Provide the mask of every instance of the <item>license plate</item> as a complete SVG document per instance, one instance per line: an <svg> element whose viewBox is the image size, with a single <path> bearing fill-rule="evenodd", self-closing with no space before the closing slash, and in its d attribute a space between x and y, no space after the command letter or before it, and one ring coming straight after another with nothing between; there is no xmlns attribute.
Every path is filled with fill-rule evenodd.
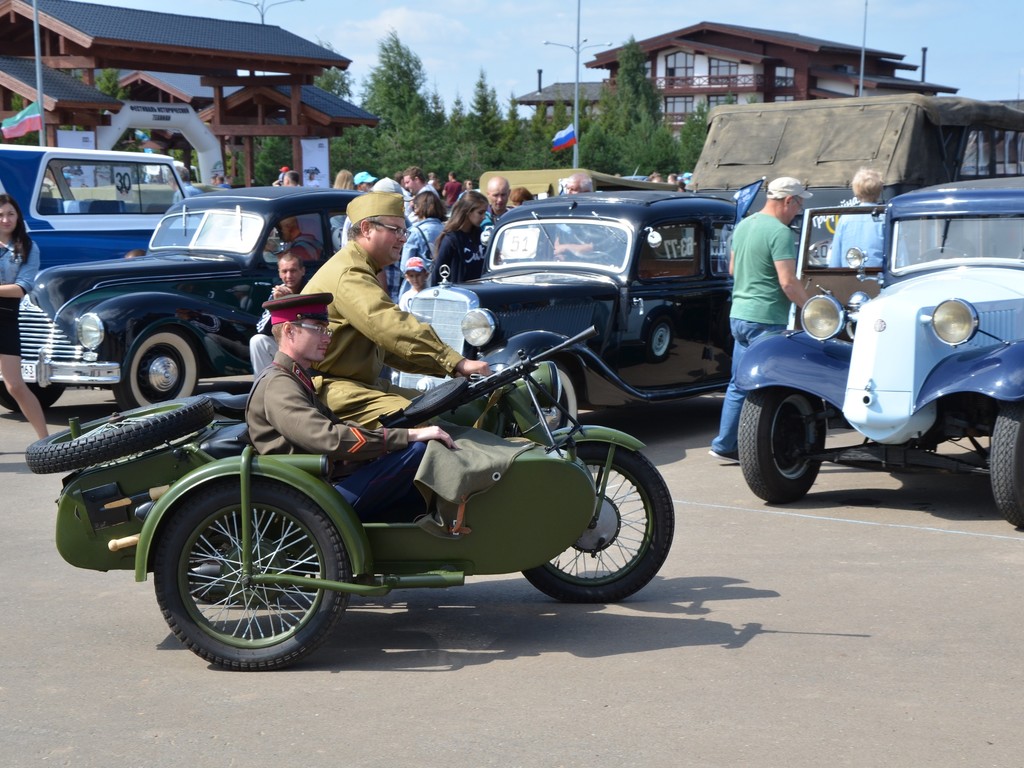
<svg viewBox="0 0 1024 768"><path fill-rule="evenodd" d="M36 382L36 363L31 363L21 362L21 369L22 379L26 382Z"/></svg>

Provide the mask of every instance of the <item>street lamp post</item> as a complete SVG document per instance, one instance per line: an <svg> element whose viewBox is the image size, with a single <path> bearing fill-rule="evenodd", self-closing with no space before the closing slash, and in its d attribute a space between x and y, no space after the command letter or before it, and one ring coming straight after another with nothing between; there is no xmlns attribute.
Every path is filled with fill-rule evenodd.
<svg viewBox="0 0 1024 768"><path fill-rule="evenodd" d="M46 147L46 133L43 80L41 58L40 32L37 0L33 0L33 29L35 56L35 72L37 96L36 101L40 118L40 126L38 134L38 142L40 147Z"/></svg>
<svg viewBox="0 0 1024 768"><path fill-rule="evenodd" d="M588 42L585 38L581 40L580 36L581 28L581 0L577 0L577 12L576 41L575 46L543 40L543 45L552 45L567 48L575 53L574 101L573 114L573 129L576 142L573 146L573 168L579 168L579 148L581 139L579 131L579 113L580 101L579 96L580 80L579 71L581 51L588 48L607 47L613 43L602 43L583 46L582 44Z"/></svg>
<svg viewBox="0 0 1024 768"><path fill-rule="evenodd" d="M268 10L273 7L292 2L301 2L305 0L280 0L268 3L267 0L231 0L233 1L254 7L259 12L261 20L260 24L265 24L265 15Z"/></svg>
<svg viewBox="0 0 1024 768"><path fill-rule="evenodd" d="M867 24L868 10L868 0L865 0L864 7L864 15L862 41L860 56L860 70L858 88L858 97L863 97L864 81L864 74L866 47Z"/></svg>

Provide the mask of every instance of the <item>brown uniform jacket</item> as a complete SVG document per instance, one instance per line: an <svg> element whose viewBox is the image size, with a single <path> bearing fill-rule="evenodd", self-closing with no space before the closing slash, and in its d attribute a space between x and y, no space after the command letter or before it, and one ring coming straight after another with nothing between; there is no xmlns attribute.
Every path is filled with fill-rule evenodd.
<svg viewBox="0 0 1024 768"><path fill-rule="evenodd" d="M333 335L327 356L314 367L328 378L348 379L369 386L376 386L383 364L407 372L441 376L452 373L464 356L441 341L433 329L396 305L377 281L377 268L367 251L352 239L318 270L303 289L302 293L330 292L335 298L329 309L329 320Z"/></svg>
<svg viewBox="0 0 1024 768"><path fill-rule="evenodd" d="M366 461L408 447L408 431L404 429L387 429L369 430L354 424L344 423L328 409L293 371L299 365L283 352L278 352L272 365L255 381L246 406L246 420L251 441L259 454L306 453L327 455L336 461Z"/></svg>

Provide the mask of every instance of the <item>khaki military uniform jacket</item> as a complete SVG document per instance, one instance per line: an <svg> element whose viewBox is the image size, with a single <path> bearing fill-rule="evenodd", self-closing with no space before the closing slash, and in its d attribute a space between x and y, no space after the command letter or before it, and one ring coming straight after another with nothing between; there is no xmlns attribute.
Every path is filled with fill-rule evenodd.
<svg viewBox="0 0 1024 768"><path fill-rule="evenodd" d="M369 386L375 386L384 364L406 372L442 376L452 373L464 356L442 342L433 329L407 312L400 310L376 280L378 269L364 248L352 240L317 271L301 292L308 293L330 292L335 298L329 309L329 320L333 335L327 357L314 367L328 378L348 379Z"/></svg>
<svg viewBox="0 0 1024 768"><path fill-rule="evenodd" d="M346 462L371 460L390 452L405 449L408 445L408 431L404 429L368 430L356 424L346 424L322 404L303 377L308 378L295 361L279 351L271 364L255 381L246 406L246 420L250 439L259 454L306 453L327 455L333 460Z"/></svg>

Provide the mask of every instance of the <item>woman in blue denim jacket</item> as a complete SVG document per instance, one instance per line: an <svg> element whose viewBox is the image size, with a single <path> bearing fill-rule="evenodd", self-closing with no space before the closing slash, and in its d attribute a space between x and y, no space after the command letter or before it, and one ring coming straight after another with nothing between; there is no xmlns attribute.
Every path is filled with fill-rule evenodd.
<svg viewBox="0 0 1024 768"><path fill-rule="evenodd" d="M31 288L39 268L39 250L28 235L20 208L10 195L0 193L0 375L7 390L40 438L47 437L48 430L39 401L25 383L21 373L21 356L18 317L20 301Z"/></svg>

